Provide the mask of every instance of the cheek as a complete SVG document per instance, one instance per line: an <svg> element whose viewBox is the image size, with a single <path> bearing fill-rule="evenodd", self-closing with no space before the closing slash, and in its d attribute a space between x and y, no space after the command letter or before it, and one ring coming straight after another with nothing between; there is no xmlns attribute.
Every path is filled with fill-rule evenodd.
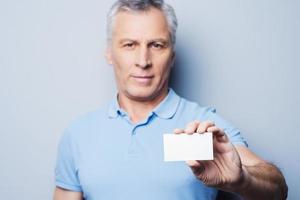
<svg viewBox="0 0 300 200"><path fill-rule="evenodd" d="M129 56L124 55L120 56L121 55L114 57L114 64L113 64L115 68L115 70L121 77L121 75L123 76L128 74L131 68L132 63L129 61L131 60Z"/></svg>
<svg viewBox="0 0 300 200"><path fill-rule="evenodd" d="M162 78L164 78L164 79L168 77L171 69L170 63L171 65L171 61L169 60L165 61L165 60L161 62L160 65L160 72L159 72Z"/></svg>

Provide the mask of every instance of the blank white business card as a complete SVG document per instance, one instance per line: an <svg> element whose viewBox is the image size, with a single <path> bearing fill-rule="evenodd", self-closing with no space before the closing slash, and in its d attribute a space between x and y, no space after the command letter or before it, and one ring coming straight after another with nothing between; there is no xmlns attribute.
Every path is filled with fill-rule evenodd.
<svg viewBox="0 0 300 200"><path fill-rule="evenodd" d="M213 146L212 133L208 132L203 134L195 133L191 135L183 134L165 134L163 135L164 147L164 161L176 161L199 160L213 160Z"/></svg>

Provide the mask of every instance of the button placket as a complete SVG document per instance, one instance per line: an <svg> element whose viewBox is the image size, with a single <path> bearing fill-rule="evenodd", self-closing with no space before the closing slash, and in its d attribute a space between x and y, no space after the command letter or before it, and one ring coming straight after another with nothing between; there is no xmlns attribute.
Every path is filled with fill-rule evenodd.
<svg viewBox="0 0 300 200"><path fill-rule="evenodd" d="M139 157L143 154L144 150L140 142L139 143L138 133L137 135L138 128L140 128L150 123L150 122L152 118L154 113L150 113L152 114L148 116L148 118L140 123L133 126L131 133L131 140L130 145L128 149L128 153L130 156Z"/></svg>

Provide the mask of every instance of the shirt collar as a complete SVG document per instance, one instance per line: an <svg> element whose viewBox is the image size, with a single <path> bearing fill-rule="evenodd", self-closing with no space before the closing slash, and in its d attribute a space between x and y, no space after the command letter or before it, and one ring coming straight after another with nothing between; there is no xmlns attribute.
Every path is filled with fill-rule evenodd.
<svg viewBox="0 0 300 200"><path fill-rule="evenodd" d="M158 117L166 119L172 118L175 114L176 112L181 98L175 93L173 89L170 88L168 94L164 99L153 111Z"/></svg>
<svg viewBox="0 0 300 200"><path fill-rule="evenodd" d="M108 109L108 115L110 118L114 118L119 117L117 116L121 114L121 109L118 102L118 94L116 94L114 98L111 102Z"/></svg>
<svg viewBox="0 0 300 200"><path fill-rule="evenodd" d="M152 112L156 114L158 117L166 119L172 118L175 114L177 110L181 98L175 93L173 89L169 88L169 90L168 94L160 104L154 108ZM120 108L118 101L118 95L117 93L115 97L112 101L109 106L108 111L108 116L111 118L116 118L120 115L123 116L125 112L122 108Z"/></svg>

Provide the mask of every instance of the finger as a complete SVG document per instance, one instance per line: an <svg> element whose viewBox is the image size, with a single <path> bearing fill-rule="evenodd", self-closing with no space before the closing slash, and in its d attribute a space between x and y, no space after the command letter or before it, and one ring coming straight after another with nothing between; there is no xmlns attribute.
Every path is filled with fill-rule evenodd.
<svg viewBox="0 0 300 200"><path fill-rule="evenodd" d="M187 160L186 163L189 167L195 167L200 166L200 163L198 161L194 160Z"/></svg>
<svg viewBox="0 0 300 200"><path fill-rule="evenodd" d="M209 127L207 130L208 132L212 132L213 134L216 138L218 142L227 142L229 141L227 136L223 130L214 126L213 127Z"/></svg>
<svg viewBox="0 0 300 200"><path fill-rule="evenodd" d="M207 132L211 132L216 136L223 136L225 133L219 128L215 126L211 126L213 127L208 127Z"/></svg>
<svg viewBox="0 0 300 200"><path fill-rule="evenodd" d="M174 129L173 133L175 134L179 134L184 133L184 130L182 129L177 128L175 129Z"/></svg>
<svg viewBox="0 0 300 200"><path fill-rule="evenodd" d="M206 130L210 127L215 126L215 124L211 121L205 121L201 123L200 123L197 129L198 134L199 133L203 133L208 131Z"/></svg>
<svg viewBox="0 0 300 200"><path fill-rule="evenodd" d="M192 121L194 122L190 122L185 129L186 130L184 130L186 134L192 134L196 132L198 125L199 127L200 122L198 121Z"/></svg>

